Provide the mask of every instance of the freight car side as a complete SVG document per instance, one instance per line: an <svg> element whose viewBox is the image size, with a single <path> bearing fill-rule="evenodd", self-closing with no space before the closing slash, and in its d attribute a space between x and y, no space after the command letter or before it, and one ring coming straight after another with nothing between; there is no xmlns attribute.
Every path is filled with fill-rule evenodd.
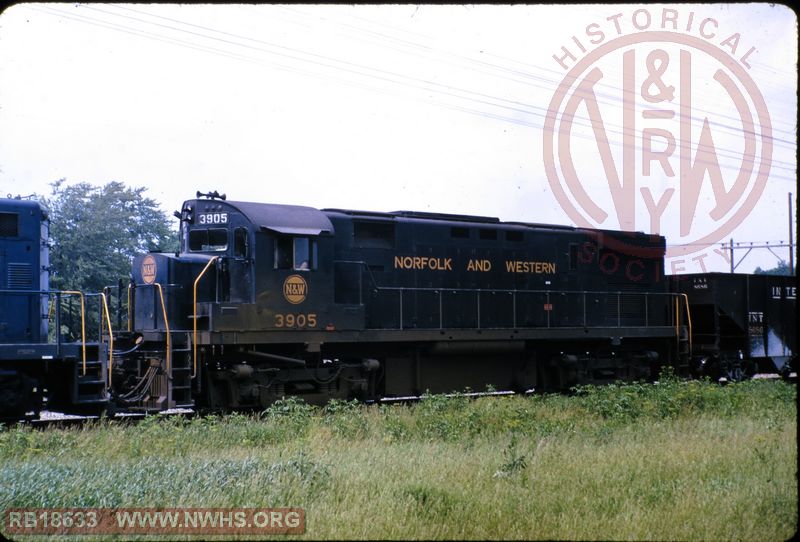
<svg viewBox="0 0 800 542"><path fill-rule="evenodd" d="M692 334L694 349L693 368L696 373L716 378L724 376L730 380L739 380L759 372L786 374L796 365L796 278L792 276L781 276L715 273L679 275L671 277L671 287L674 292L687 294L690 305L693 325Z"/></svg>

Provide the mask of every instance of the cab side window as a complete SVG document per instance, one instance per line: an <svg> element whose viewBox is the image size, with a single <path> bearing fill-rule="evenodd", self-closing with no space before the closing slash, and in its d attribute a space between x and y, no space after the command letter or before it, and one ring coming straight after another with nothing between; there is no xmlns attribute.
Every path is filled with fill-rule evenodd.
<svg viewBox="0 0 800 542"><path fill-rule="evenodd" d="M293 242L291 237L285 236L275 238L275 250L274 267L277 269L289 269L292 267L293 255Z"/></svg>
<svg viewBox="0 0 800 542"><path fill-rule="evenodd" d="M294 238L294 269L299 270L309 270L311 267L310 243L308 238Z"/></svg>
<svg viewBox="0 0 800 542"><path fill-rule="evenodd" d="M275 263L274 268L279 269L312 270L317 268L317 244L315 240L305 237L298 237L282 236L275 239Z"/></svg>
<svg viewBox="0 0 800 542"><path fill-rule="evenodd" d="M234 235L234 258L247 259L249 254L248 237L248 232L246 228L235 228Z"/></svg>

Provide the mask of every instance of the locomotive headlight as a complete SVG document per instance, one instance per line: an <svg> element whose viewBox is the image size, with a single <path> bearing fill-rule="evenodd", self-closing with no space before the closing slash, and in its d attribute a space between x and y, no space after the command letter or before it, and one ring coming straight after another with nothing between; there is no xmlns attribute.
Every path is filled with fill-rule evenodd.
<svg viewBox="0 0 800 542"><path fill-rule="evenodd" d="M181 220L189 223L193 223L194 218L193 213L193 206L188 205L182 209L181 216Z"/></svg>

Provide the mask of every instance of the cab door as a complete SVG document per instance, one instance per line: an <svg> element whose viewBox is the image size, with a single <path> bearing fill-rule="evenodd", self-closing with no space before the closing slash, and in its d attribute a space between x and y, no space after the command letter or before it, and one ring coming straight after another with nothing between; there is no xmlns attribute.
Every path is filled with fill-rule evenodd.
<svg viewBox="0 0 800 542"><path fill-rule="evenodd" d="M250 230L245 227L236 227L233 231L232 247L231 256L228 262L229 302L252 303L254 299L253 266L253 241Z"/></svg>

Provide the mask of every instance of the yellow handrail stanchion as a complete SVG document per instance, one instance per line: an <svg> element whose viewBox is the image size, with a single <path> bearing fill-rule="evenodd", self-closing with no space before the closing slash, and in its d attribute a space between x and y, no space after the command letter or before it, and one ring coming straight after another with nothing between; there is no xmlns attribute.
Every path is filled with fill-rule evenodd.
<svg viewBox="0 0 800 542"><path fill-rule="evenodd" d="M86 345L85 322L85 307L84 294L79 291L62 291L61 294L73 295L77 295L80 297L81 309L81 324L82 346L83 368L83 375L86 375L86 364L87 360L86 353Z"/></svg>
<svg viewBox="0 0 800 542"><path fill-rule="evenodd" d="M109 351L108 370L107 385L111 388L112 380L113 352L113 346L114 340L113 335L113 331L111 327L110 313L105 293L100 293L103 306L103 311L109 332Z"/></svg>
<svg viewBox="0 0 800 542"><path fill-rule="evenodd" d="M169 325L166 311L162 287L160 283L154 283L158 290L161 303L162 313L164 320L166 332L166 362L167 366L166 368L168 377L171 371L171 342Z"/></svg>
<svg viewBox="0 0 800 542"><path fill-rule="evenodd" d="M49 326L49 323L52 317L54 312L55 304L53 301L50 301L50 297L48 294L48 302L49 304L47 321Z"/></svg>
<svg viewBox="0 0 800 542"><path fill-rule="evenodd" d="M195 379L197 372L197 288L200 280L208 270L212 263L216 261L218 257L214 255L208 262L204 268L195 280L193 287L193 367L193 372L190 378Z"/></svg>
<svg viewBox="0 0 800 542"><path fill-rule="evenodd" d="M681 294L684 299L685 306L688 326L689 350L689 354L691 357L693 345L692 340L692 323L688 295L684 293L685 294Z"/></svg>

